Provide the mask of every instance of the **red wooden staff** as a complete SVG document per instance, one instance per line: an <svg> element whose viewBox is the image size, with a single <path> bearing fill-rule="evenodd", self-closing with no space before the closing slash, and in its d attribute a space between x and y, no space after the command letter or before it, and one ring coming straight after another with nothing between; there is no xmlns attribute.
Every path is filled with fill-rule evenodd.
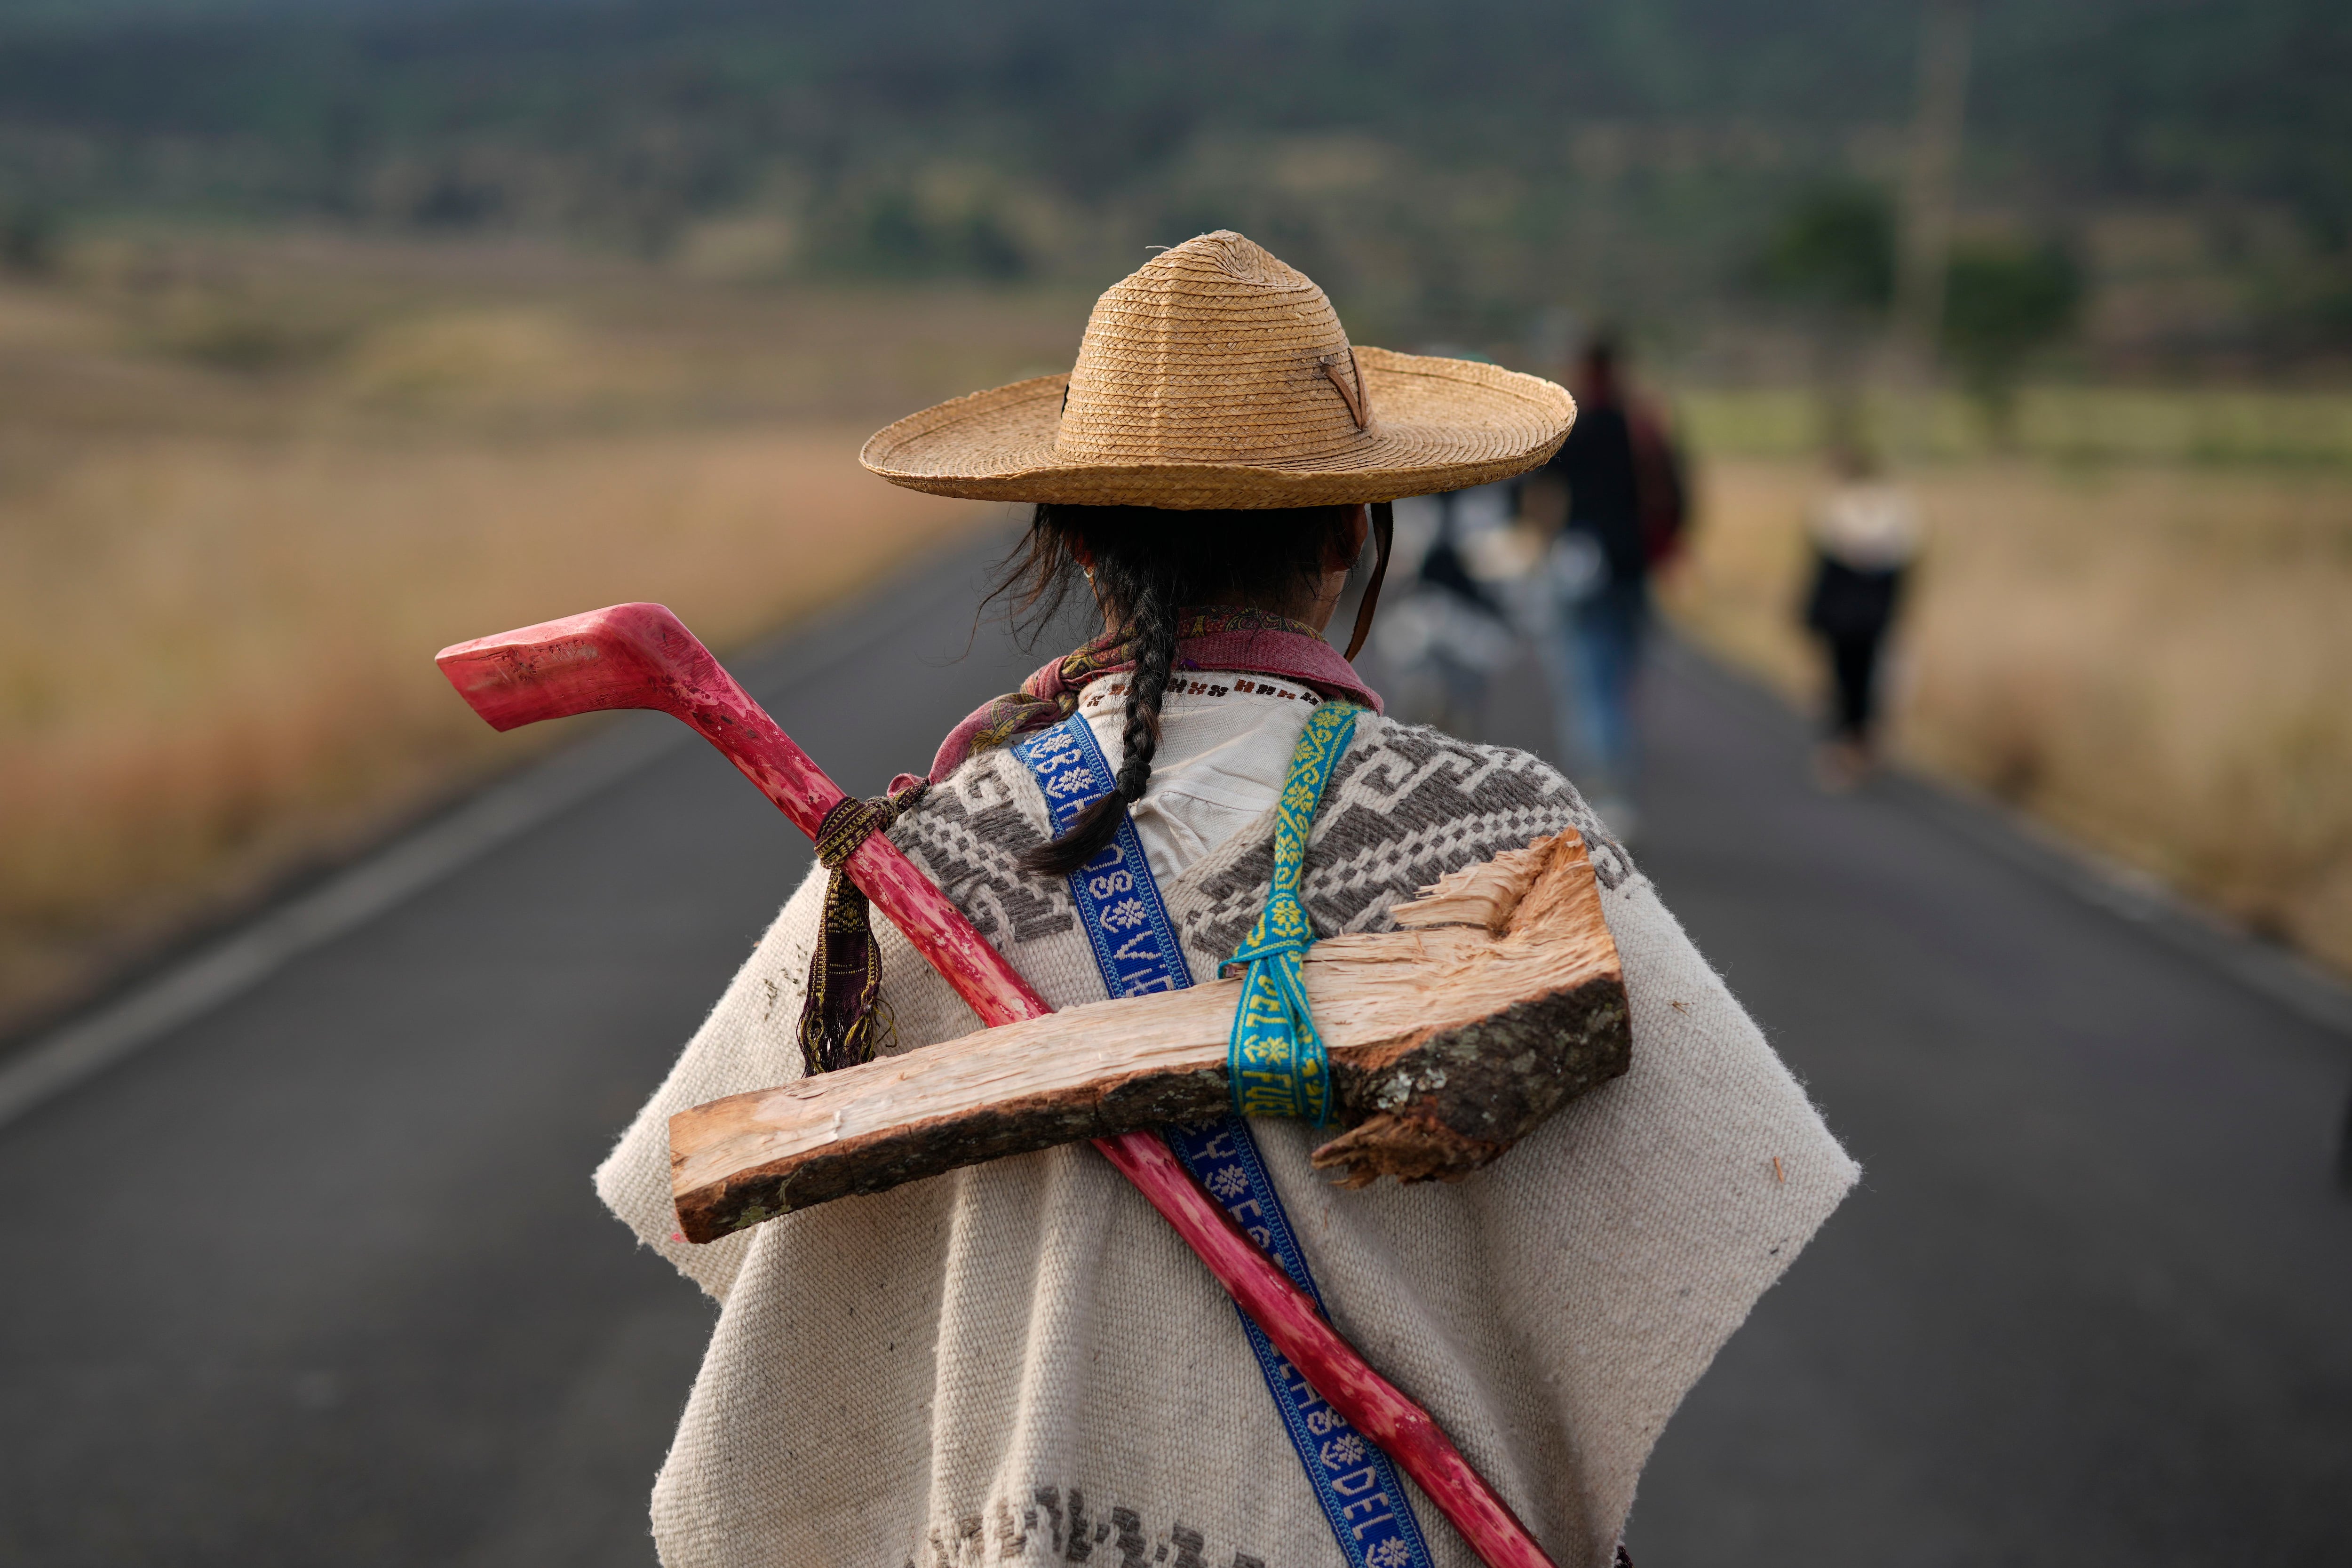
<svg viewBox="0 0 2352 1568"><path fill-rule="evenodd" d="M700 732L811 838L844 794L771 719L665 606L631 603L456 645L436 656L440 669L477 712L501 732L537 721L602 710L650 709L670 713ZM1137 1131L1094 1144L1143 1194L1321 1397L1391 1456L1444 1512L1490 1568L1552 1568L1549 1559L1491 1486L1471 1467L1426 1412L1370 1368L1321 1316L1311 1300L1190 1176L1158 1133ZM990 1026L1045 1015L1053 1010L886 836L874 834L846 861L846 873Z"/></svg>

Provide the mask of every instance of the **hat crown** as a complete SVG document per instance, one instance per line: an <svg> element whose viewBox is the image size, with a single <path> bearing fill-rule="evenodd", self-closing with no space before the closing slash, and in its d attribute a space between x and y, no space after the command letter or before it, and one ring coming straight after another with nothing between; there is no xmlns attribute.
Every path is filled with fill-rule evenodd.
<svg viewBox="0 0 2352 1568"><path fill-rule="evenodd" d="M1095 463L1220 463L1275 467L1324 459L1374 439L1350 344L1327 296L1310 279L1236 232L1217 230L1170 248L1103 293L1093 310L1072 375L1054 446L1066 459Z"/></svg>

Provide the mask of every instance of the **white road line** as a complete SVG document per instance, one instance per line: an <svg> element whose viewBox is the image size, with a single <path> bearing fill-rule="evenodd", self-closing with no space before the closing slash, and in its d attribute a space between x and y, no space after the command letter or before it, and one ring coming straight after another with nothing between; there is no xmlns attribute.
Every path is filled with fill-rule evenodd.
<svg viewBox="0 0 2352 1568"><path fill-rule="evenodd" d="M2152 935L2190 960L2222 973L2244 988L2325 1029L2352 1039L2352 988L2315 962L2281 946L2263 941L2147 876L2073 842L2022 811L1967 791L1948 781L1912 774L1894 781L1913 810L1994 858L2027 872Z"/></svg>
<svg viewBox="0 0 2352 1568"><path fill-rule="evenodd" d="M258 918L91 1014L40 1038L0 1065L0 1126L254 986L303 952L356 929L469 862L635 771L678 742L649 725L633 724L568 751L360 861L314 891Z"/></svg>
<svg viewBox="0 0 2352 1568"><path fill-rule="evenodd" d="M302 953L359 928L471 862L625 779L694 736L667 717L620 718L615 729L553 756L367 857L306 895L259 916L110 1002L0 1058L0 1128L254 987ZM739 678L754 694L809 678L940 614L943 601L965 602L977 552L959 552L950 562L908 579L903 576L734 663Z"/></svg>
<svg viewBox="0 0 2352 1568"><path fill-rule="evenodd" d="M1913 813L1990 856L2147 932L2174 949L2311 1023L2352 1039L2352 987L2312 960L2257 938L2147 876L2074 843L2023 812L1947 780L1898 769L1884 776L1879 784ZM1751 678L1676 637L1661 637L1661 657L1718 699L1764 723L1783 724L1790 712L1785 700Z"/></svg>

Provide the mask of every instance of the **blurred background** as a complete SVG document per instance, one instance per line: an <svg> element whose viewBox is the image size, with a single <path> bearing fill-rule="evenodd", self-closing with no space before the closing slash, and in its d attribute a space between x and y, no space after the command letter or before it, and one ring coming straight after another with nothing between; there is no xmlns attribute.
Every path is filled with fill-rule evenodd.
<svg viewBox="0 0 2352 1568"><path fill-rule="evenodd" d="M1115 13L1067 4L817 5L551 0L14 0L0 16L0 1016L24 1026L162 938L359 840L511 752L419 675L419 648L621 596L666 598L719 641L765 630L968 517L858 479L856 440L925 401L1068 363L1089 298L1157 245L1219 226L1245 231L1326 286L1359 342L1473 353L1563 379L1589 331L1613 330L1690 454L1693 528L1664 592L1676 625L1795 696L1814 689L1812 650L1794 617L1825 443L1856 430L1904 464L1930 533L1890 673L1898 747L2310 953L2352 964L2352 184L2351 30L2312 0L2094 0L1932 10L1853 3L1215 5Z"/></svg>
<svg viewBox="0 0 2352 1568"><path fill-rule="evenodd" d="M1595 567L1562 543L1578 481L1565 473L1398 510L1402 551L1374 665L1402 711L1554 755L1580 774L1732 975L1895 1194L1903 1149L1945 1146L1868 1098L1915 1108L1950 1092L1949 1061L1896 1087L1877 1046L1916 1039L2029 1075L2061 1058L1993 1013L1938 1037L1961 987L1896 983L1938 955L2011 977L1978 942L2049 934L1971 897L1997 854L1898 846L1906 779L2030 825L2114 894L2315 977L2352 969L2352 12L2325 0L1282 0L1128 8L1049 0L6 0L0 4L0 1039L33 1042L159 963L453 805L561 736L484 730L429 666L441 644L624 599L660 599L725 652L859 604L929 605L933 715L838 731L845 783L871 789L1025 664L1001 649L960 670L971 576L1017 518L874 482L855 463L871 430L930 401L1070 364L1091 299L1159 245L1238 228L1324 285L1357 342L1482 357L1593 391L1586 347L1607 340L1635 439L1673 457L1678 525L1645 546L1668 683L1643 698L1655 777L1579 755L1577 692L1605 648L1572 635ZM2083 1389L2021 1402L2006 1437L2061 1445L2034 1523L2056 1562L2340 1562L2352 1466L2352 1321L2282 1258L2343 1259L2343 1213L2297 1197L2163 1201L2206 1238L2307 1226L2214 1289L2271 1303L2247 1320L2120 1264L2032 1349L2048 1381L2144 1394L2102 1427ZM488 1542L470 1561L641 1561L640 1484L665 1438L701 1323L659 1305L609 1343L659 1345L604 1406L621 1458L541 1482L535 1516L620 1521L588 1544L435 1523L396 1488L337 1515L336 1490L393 1451L356 1427L305 1503L219 1500L298 1465L280 1426L144 1534L110 1505L57 1502L0 1548L18 1562L239 1561L418 1561L421 1540ZM1794 1534L1742 1512L1713 1535L1669 1529L1809 1418L1799 1353L1719 1378L1643 1515L1664 1561L2042 1562L1953 1522L2016 1500L1992 1479L1968 1508L1872 1468L1915 1450L1864 1424ZM782 860L743 876L737 924L580 1096L550 1190L586 1215L581 1181L781 892ZM2002 955L2097 978L2042 1016L2064 1041L2155 1038L2120 998L2248 1051L2301 1028L2076 959L2079 931ZM2317 1194L2343 1119L2341 1035L2317 1033L2265 1085L2296 1133L2221 1095L2278 1193ZM2164 1421L2163 1371L2252 1337L2280 1363L2218 1401L2262 1441L2180 1440L2161 1463L2116 1457ZM2055 1259L2105 1234L2106 1183L2203 1137L2190 1119L2082 1142L2081 1220L2033 1234ZM1781 837L1852 856L1852 883L1746 904L1731 873ZM1905 1257L1984 1220L1941 1176L1847 1237ZM1814 1332L1898 1373L1944 1352L1874 1340L1840 1312L1886 1297L1822 1263ZM1864 1027L1796 977L1864 971L1885 992L1844 1081L1804 1031ZM2121 1047L2080 1085L2084 1118L2153 1074L2203 1116L2205 1072L2185 1043L2172 1077ZM1793 908L1874 940L1911 896L1926 922L1901 956L1776 946ZM270 1373L289 1411L340 1410L370 1363L347 1347ZM1867 621L1875 722L1832 724L1839 644ZM66 1380L5 1403L16 1441L119 1387ZM2163 1519L2210 1483L2219 1518L2104 1536L2076 1515ZM942 598L891 585L938 560L971 566ZM1951 1169L2027 1169L2037 1157L1953 1145ZM1840 1556L1827 1518L1874 1521L1870 1556ZM98 1425L57 1452L121 1468ZM1972 1333L1967 1294L1919 1284ZM48 1342L16 1319L19 1370ZM205 1431L217 1389L175 1405ZM590 1215L582 1248L625 1247Z"/></svg>

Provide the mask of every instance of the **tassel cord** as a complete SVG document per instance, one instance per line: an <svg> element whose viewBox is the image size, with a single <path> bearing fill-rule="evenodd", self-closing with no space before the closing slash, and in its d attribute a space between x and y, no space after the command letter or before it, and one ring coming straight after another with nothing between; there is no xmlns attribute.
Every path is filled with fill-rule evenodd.
<svg viewBox="0 0 2352 1568"><path fill-rule="evenodd" d="M928 786L919 783L896 794L867 800L846 796L827 813L814 839L818 859L830 872L798 1030L804 1071L811 1076L868 1061L893 1036L889 1014L882 1000L879 952L872 932L869 901L845 872L846 864L868 837L887 828L920 800Z"/></svg>

